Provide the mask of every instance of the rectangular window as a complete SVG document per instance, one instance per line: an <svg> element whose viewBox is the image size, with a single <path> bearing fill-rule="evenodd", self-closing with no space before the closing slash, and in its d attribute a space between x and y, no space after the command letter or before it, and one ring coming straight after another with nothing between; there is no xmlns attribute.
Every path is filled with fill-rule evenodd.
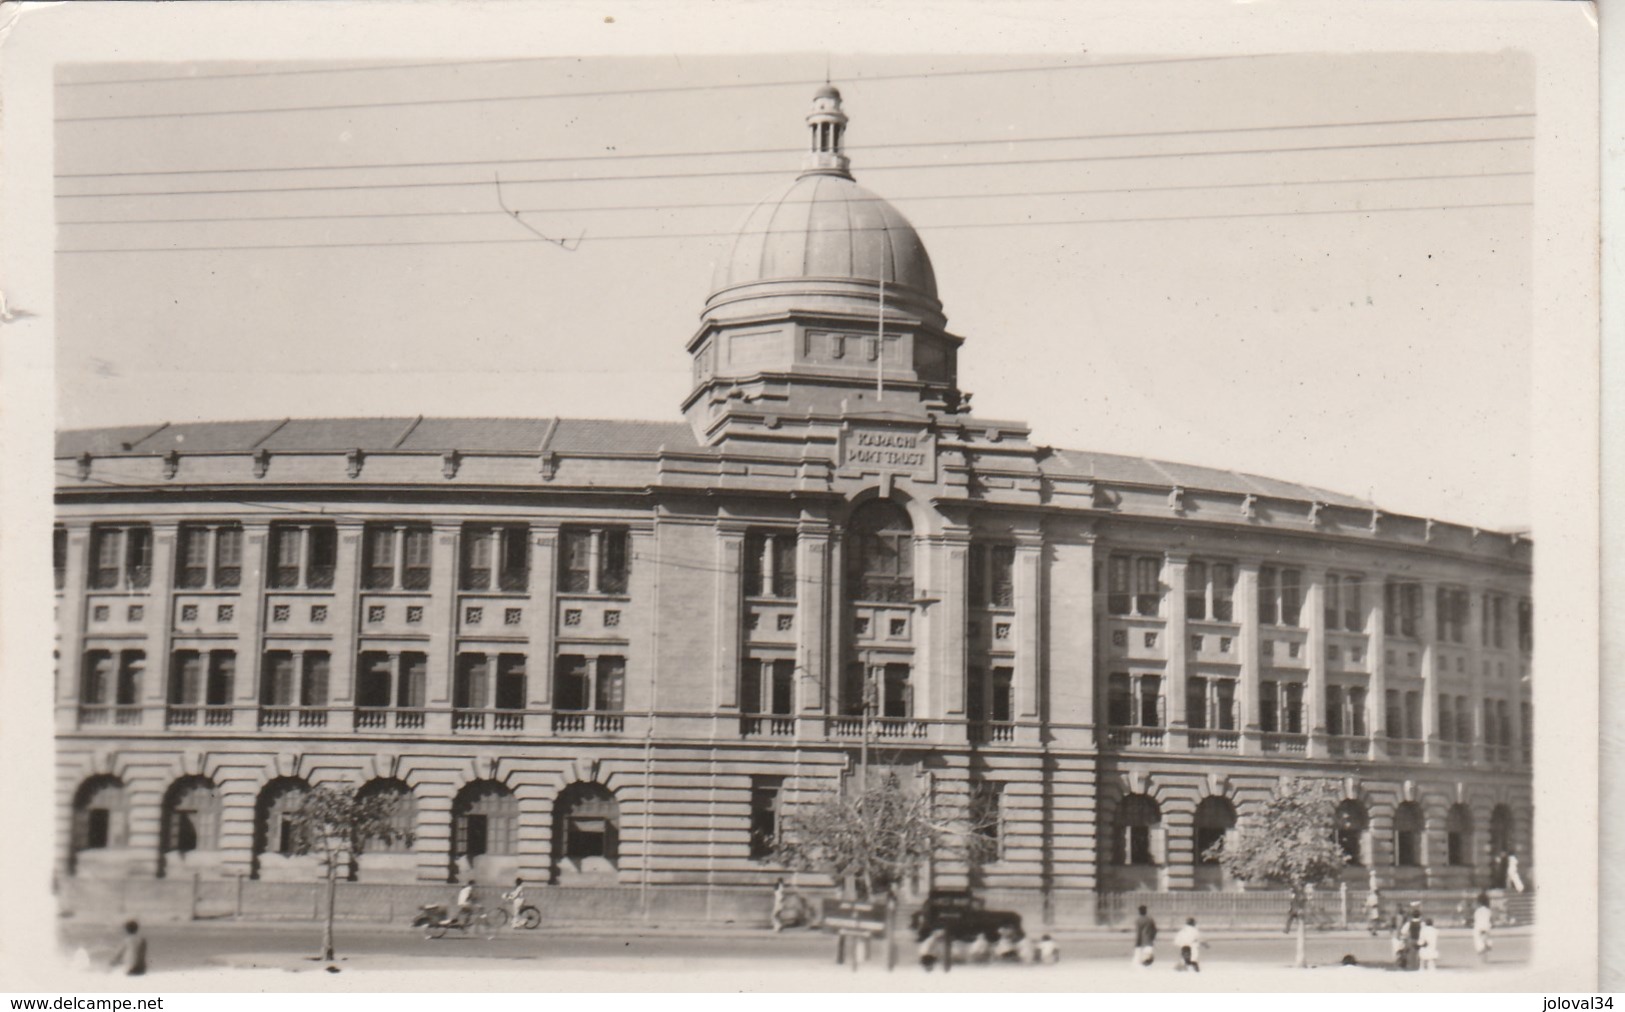
<svg viewBox="0 0 1625 1012"><path fill-rule="evenodd" d="M1340 599L1341 579L1337 574L1327 574L1323 593L1324 599L1324 624L1327 629L1338 629L1341 625Z"/></svg>
<svg viewBox="0 0 1625 1012"><path fill-rule="evenodd" d="M1009 667L997 667L992 669L990 711L992 720L996 722L1009 722L1013 720L1013 669Z"/></svg>
<svg viewBox="0 0 1625 1012"><path fill-rule="evenodd" d="M795 598L796 577L795 562L796 535L793 531L778 532L753 532L747 535L745 543L745 594L749 597L769 597L790 600Z"/></svg>
<svg viewBox="0 0 1625 1012"><path fill-rule="evenodd" d="M783 778L772 776L753 776L751 785L749 841L751 859L762 861L771 859L776 852L779 842L779 818L783 787Z"/></svg>
<svg viewBox="0 0 1625 1012"><path fill-rule="evenodd" d="M329 694L330 656L327 651L308 651L303 656L303 668L299 696L299 705L306 707L324 707L328 705Z"/></svg>
<svg viewBox="0 0 1625 1012"><path fill-rule="evenodd" d="M1108 715L1109 723L1114 726L1132 726L1133 720L1132 681L1127 673L1113 673L1108 680Z"/></svg>
<svg viewBox="0 0 1625 1012"><path fill-rule="evenodd" d="M1298 682L1287 682L1282 685L1282 728L1286 733L1295 734L1305 733L1303 723L1303 705L1304 685Z"/></svg>
<svg viewBox="0 0 1625 1012"><path fill-rule="evenodd" d="M1386 630L1387 634L1415 639L1420 618L1421 586L1415 583L1390 581L1384 584Z"/></svg>
<svg viewBox="0 0 1625 1012"><path fill-rule="evenodd" d="M1490 595L1488 599L1488 624L1490 635L1490 645L1499 650L1505 646L1504 637L1503 615L1505 602L1505 598L1499 595Z"/></svg>
<svg viewBox="0 0 1625 1012"><path fill-rule="evenodd" d="M111 702L112 698L113 665L112 654L104 650L92 650L85 653L81 677L80 702L89 705L99 705Z"/></svg>
<svg viewBox="0 0 1625 1012"><path fill-rule="evenodd" d="M413 652L407 652L400 655L400 667L397 686L396 705L404 709L422 709L426 704L426 677L427 659L425 654Z"/></svg>
<svg viewBox="0 0 1625 1012"><path fill-rule="evenodd" d="M299 527L288 525L273 525L270 531L268 578L269 586L274 589L298 588L300 581L301 558L303 543L303 532Z"/></svg>
<svg viewBox="0 0 1625 1012"><path fill-rule="evenodd" d="M1343 621L1343 629L1352 632L1363 632L1366 625L1363 598L1363 582L1361 577L1346 575L1342 578L1341 599L1344 616Z"/></svg>
<svg viewBox="0 0 1625 1012"><path fill-rule="evenodd" d="M140 703L141 685L145 667L145 652L138 650L121 651L115 702L119 705L134 705Z"/></svg>
<svg viewBox="0 0 1625 1012"><path fill-rule="evenodd" d="M465 525L460 540L461 552L460 581L461 589L471 591L492 591L521 592L528 589L529 575L528 529L518 525L491 526L487 525Z"/></svg>
<svg viewBox="0 0 1625 1012"><path fill-rule="evenodd" d="M1108 612L1114 615L1126 615L1130 613L1131 600L1130 593L1130 570L1131 560L1127 557L1114 555L1109 560L1108 579L1109 583L1108 596Z"/></svg>
<svg viewBox="0 0 1625 1012"><path fill-rule="evenodd" d="M1495 717L1495 705L1493 700L1485 699L1483 705L1482 737L1485 744L1489 746L1495 746L1499 744L1497 723Z"/></svg>
<svg viewBox="0 0 1625 1012"><path fill-rule="evenodd" d="M602 656L597 659L597 691L594 708L599 711L618 712L624 710L625 674L625 659L618 656Z"/></svg>
<svg viewBox="0 0 1625 1012"><path fill-rule="evenodd" d="M1280 573L1281 589L1280 624L1295 627L1300 626L1302 595L1301 585L1302 571L1297 569L1282 569Z"/></svg>
<svg viewBox="0 0 1625 1012"><path fill-rule="evenodd" d="M1186 571L1186 611L1188 620L1205 620L1207 616L1208 568L1205 562L1193 561L1188 564Z"/></svg>
<svg viewBox="0 0 1625 1012"><path fill-rule="evenodd" d="M1513 744L1513 735L1509 703L1505 700L1497 700L1496 705L1496 711L1499 743L1503 746L1509 746Z"/></svg>
<svg viewBox="0 0 1625 1012"><path fill-rule="evenodd" d="M1162 679L1158 676L1142 675L1139 679L1139 692L1138 707L1139 727L1159 727L1163 725L1162 715L1161 684Z"/></svg>
<svg viewBox="0 0 1625 1012"><path fill-rule="evenodd" d="M465 526L460 543L462 551L460 581L461 589L469 591L484 591L492 589L492 582L495 570L497 530L489 527Z"/></svg>
<svg viewBox="0 0 1625 1012"><path fill-rule="evenodd" d="M180 528L177 555L177 586L188 589L207 587L208 565L208 553L210 533L208 527L187 525Z"/></svg>
<svg viewBox="0 0 1625 1012"><path fill-rule="evenodd" d="M268 585L276 589L295 589L301 587L301 572L303 568L303 586L312 589L330 589L333 585L336 562L337 532L334 524L316 524L310 525L278 524L271 526L268 574ZM368 532L367 560L364 564L364 581L367 588L386 587L393 584L393 532L386 528L378 528Z"/></svg>
<svg viewBox="0 0 1625 1012"><path fill-rule="evenodd" d="M1455 740L1462 743L1471 743L1474 737L1473 732L1473 713L1469 697L1463 696L1457 696L1455 702Z"/></svg>
<svg viewBox="0 0 1625 1012"><path fill-rule="evenodd" d="M908 664L893 663L885 665L883 671L882 716L887 718L906 719L912 716L912 686L910 682L910 668Z"/></svg>
<svg viewBox="0 0 1625 1012"><path fill-rule="evenodd" d="M1326 695L1325 704L1325 724L1328 735L1341 736L1347 733L1344 722L1345 710L1344 692L1341 686L1328 685L1325 690Z"/></svg>
<svg viewBox="0 0 1625 1012"><path fill-rule="evenodd" d="M1436 636L1439 641L1459 644L1464 642L1468 608L1468 593L1462 588L1440 587L1436 589Z"/></svg>
<svg viewBox="0 0 1625 1012"><path fill-rule="evenodd" d="M1135 613L1142 616L1155 616L1159 614L1162 595L1161 575L1162 559L1153 557L1140 557L1135 559Z"/></svg>
<svg viewBox="0 0 1625 1012"><path fill-rule="evenodd" d="M1233 599L1235 580L1235 567L1228 563L1216 563L1212 565L1211 587L1213 620L1227 622L1234 621L1233 606Z"/></svg>
<svg viewBox="0 0 1625 1012"><path fill-rule="evenodd" d="M315 524L308 527L307 532L308 545L306 586L311 589L330 589L334 585L337 557L337 530L334 524Z"/></svg>
<svg viewBox="0 0 1625 1012"><path fill-rule="evenodd" d="M1220 679L1215 681L1216 697L1216 729L1224 731L1233 731L1237 729L1236 681L1232 679Z"/></svg>
<svg viewBox="0 0 1625 1012"><path fill-rule="evenodd" d="M498 656L495 687L494 708L506 710L524 710L527 705L527 685L526 658L523 654L505 653Z"/></svg>
<svg viewBox="0 0 1625 1012"><path fill-rule="evenodd" d="M562 655L557 658L555 669L554 704L556 709L567 711L589 710L591 689L588 658L577 655Z"/></svg>
<svg viewBox="0 0 1625 1012"><path fill-rule="evenodd" d="M430 587L432 542L430 527L409 527L403 530L403 554L402 589L423 590Z"/></svg>
<svg viewBox="0 0 1625 1012"><path fill-rule="evenodd" d="M381 652L368 652L361 654L357 672L356 705L362 708L388 708L392 694L393 672L389 655Z"/></svg>
<svg viewBox="0 0 1625 1012"><path fill-rule="evenodd" d="M209 667L205 703L210 706L228 706L233 703L235 690L235 673L236 653L230 650L216 650L209 653Z"/></svg>
<svg viewBox="0 0 1625 1012"><path fill-rule="evenodd" d="M1186 695L1185 702L1187 726L1195 730L1207 729L1208 725L1207 703L1209 690L1208 680L1199 676L1189 678L1186 685Z"/></svg>
<svg viewBox="0 0 1625 1012"><path fill-rule="evenodd" d="M771 662L768 692L768 713L778 716L792 716L794 709L795 666L793 659L781 658Z"/></svg>
<svg viewBox="0 0 1625 1012"><path fill-rule="evenodd" d="M1422 738L1421 692L1410 691L1405 693L1404 699L1405 707L1405 737L1412 740L1418 740Z"/></svg>
<svg viewBox="0 0 1625 1012"><path fill-rule="evenodd" d="M172 657L171 672L167 702L175 706L195 705L203 701L203 673L202 658L199 652L191 650L178 650Z"/></svg>
<svg viewBox="0 0 1625 1012"><path fill-rule="evenodd" d="M395 582L395 560L397 533L394 528L386 526L369 526L365 533L363 572L363 584L366 589L379 590L393 589Z"/></svg>
<svg viewBox="0 0 1625 1012"><path fill-rule="evenodd" d="M1437 700L1437 711L1438 737L1442 740L1449 741L1453 739L1455 728L1452 712L1452 696L1440 693Z"/></svg>
<svg viewBox="0 0 1625 1012"><path fill-rule="evenodd" d="M1349 733L1354 736L1363 737L1368 736L1368 723L1367 690L1363 687L1352 687L1347 690L1349 705Z"/></svg>
<svg viewBox="0 0 1625 1012"><path fill-rule="evenodd" d="M131 527L126 530L126 582L131 589L143 589L149 586L151 579L152 555L152 530L147 527Z"/></svg>
<svg viewBox="0 0 1625 1012"><path fill-rule="evenodd" d="M62 528L54 528L53 533L53 572L55 590L64 590L66 579L68 542L67 531Z"/></svg>
<svg viewBox="0 0 1625 1012"><path fill-rule="evenodd" d="M116 528L98 528L93 531L92 540L90 584L93 589L115 589L120 585L123 557L123 530Z"/></svg>
<svg viewBox="0 0 1625 1012"><path fill-rule="evenodd" d="M1264 625L1280 625L1280 614L1277 583L1278 570L1274 567L1264 566L1259 569L1258 588L1259 622Z"/></svg>
<svg viewBox="0 0 1625 1012"><path fill-rule="evenodd" d="M628 591L631 556L629 531L611 529L602 532L602 543L599 568L599 592L607 594L623 595Z"/></svg>
<svg viewBox="0 0 1625 1012"><path fill-rule="evenodd" d="M286 707L294 705L296 687L293 655L286 651L271 651L264 656L260 699L261 705Z"/></svg>
<svg viewBox="0 0 1625 1012"><path fill-rule="evenodd" d="M219 589L233 589L238 587L241 581L243 532L240 526L232 524L215 527L215 557L214 561L215 587Z"/></svg>
<svg viewBox="0 0 1625 1012"><path fill-rule="evenodd" d="M1014 545L992 545L989 550L989 584L988 603L995 608L1006 608L1013 607L1013 573L1015 554Z"/></svg>
<svg viewBox="0 0 1625 1012"><path fill-rule="evenodd" d="M585 593L589 591L591 578L591 551L592 537L591 532L580 530L568 530L561 533L560 548L559 591L573 593Z"/></svg>
<svg viewBox="0 0 1625 1012"><path fill-rule="evenodd" d="M453 688L453 707L457 709L482 709L486 707L489 696L489 658L483 653L466 653L459 655L455 682Z"/></svg>
<svg viewBox="0 0 1625 1012"><path fill-rule="evenodd" d="M1271 680L1261 681L1259 686L1260 722L1261 730L1267 732L1276 732L1280 730L1278 684Z"/></svg>
<svg viewBox="0 0 1625 1012"><path fill-rule="evenodd" d="M1520 601L1518 605L1518 640L1519 650L1524 653L1531 653L1533 644L1533 631L1532 602L1526 599Z"/></svg>

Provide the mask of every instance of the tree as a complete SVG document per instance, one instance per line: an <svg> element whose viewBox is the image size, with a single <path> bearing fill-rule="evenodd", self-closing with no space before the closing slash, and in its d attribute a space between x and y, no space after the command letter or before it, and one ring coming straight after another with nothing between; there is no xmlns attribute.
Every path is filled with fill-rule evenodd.
<svg viewBox="0 0 1625 1012"><path fill-rule="evenodd" d="M1296 966L1306 966L1306 930L1305 917L1308 887L1336 878L1348 860L1336 838L1336 809L1340 794L1335 780L1282 778L1273 796L1260 811L1244 816L1229 834L1211 847L1204 856L1216 857L1233 878L1245 882L1266 882L1290 888L1297 917Z"/></svg>
<svg viewBox="0 0 1625 1012"><path fill-rule="evenodd" d="M318 787L307 793L290 816L295 827L294 853L317 853L325 868L327 889L321 960L335 959L334 928L337 883L341 866L347 867L362 853L369 842L388 844L401 839L411 842L411 834L400 829L398 822L400 797L388 795L361 796L352 785Z"/></svg>
<svg viewBox="0 0 1625 1012"><path fill-rule="evenodd" d="M787 816L776 852L779 860L792 869L824 873L844 884L848 893L864 899L891 896L898 885L913 878L929 859L957 858L975 866L988 859L996 848L996 809L974 799L964 804L935 797L931 791L911 787L892 771L868 785L856 785L795 807Z"/></svg>

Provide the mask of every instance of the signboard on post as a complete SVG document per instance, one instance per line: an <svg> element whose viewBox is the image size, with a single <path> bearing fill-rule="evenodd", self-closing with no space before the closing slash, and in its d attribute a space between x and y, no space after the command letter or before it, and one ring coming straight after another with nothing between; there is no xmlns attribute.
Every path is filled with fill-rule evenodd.
<svg viewBox="0 0 1625 1012"><path fill-rule="evenodd" d="M851 901L826 902L822 923L824 928L831 931L868 933L877 935L884 932L886 925L886 905L881 902Z"/></svg>

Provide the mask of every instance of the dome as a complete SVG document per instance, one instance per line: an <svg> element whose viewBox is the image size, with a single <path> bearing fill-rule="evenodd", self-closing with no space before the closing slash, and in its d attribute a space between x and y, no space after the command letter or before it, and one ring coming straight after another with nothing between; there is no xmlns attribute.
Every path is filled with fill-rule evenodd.
<svg viewBox="0 0 1625 1012"><path fill-rule="evenodd" d="M911 289L910 294L938 302L933 268L919 235L899 211L843 174L809 172L794 180L789 186L759 203L750 212L715 270L712 298L738 286L801 279L864 281L876 288L883 277L889 294L895 288Z"/></svg>

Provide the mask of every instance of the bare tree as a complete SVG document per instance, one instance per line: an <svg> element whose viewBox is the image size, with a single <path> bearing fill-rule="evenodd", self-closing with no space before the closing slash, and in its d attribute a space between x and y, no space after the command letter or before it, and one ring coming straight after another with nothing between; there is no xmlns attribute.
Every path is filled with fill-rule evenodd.
<svg viewBox="0 0 1625 1012"><path fill-rule="evenodd" d="M1308 887L1337 878L1348 860L1336 838L1336 809L1340 795L1335 781L1322 779L1282 778L1273 795L1259 811L1243 817L1235 828L1207 851L1205 856L1216 857L1233 877L1242 882L1266 882L1290 888L1297 917L1296 966L1306 966L1306 926Z"/></svg>
<svg viewBox="0 0 1625 1012"><path fill-rule="evenodd" d="M398 823L400 798L386 795L361 796L353 786L320 786L307 793L290 816L294 826L294 853L318 853L324 866L327 885L321 959L335 959L334 928L337 883L341 867L348 868L372 841L386 845L402 839L410 843L412 834L400 829Z"/></svg>

